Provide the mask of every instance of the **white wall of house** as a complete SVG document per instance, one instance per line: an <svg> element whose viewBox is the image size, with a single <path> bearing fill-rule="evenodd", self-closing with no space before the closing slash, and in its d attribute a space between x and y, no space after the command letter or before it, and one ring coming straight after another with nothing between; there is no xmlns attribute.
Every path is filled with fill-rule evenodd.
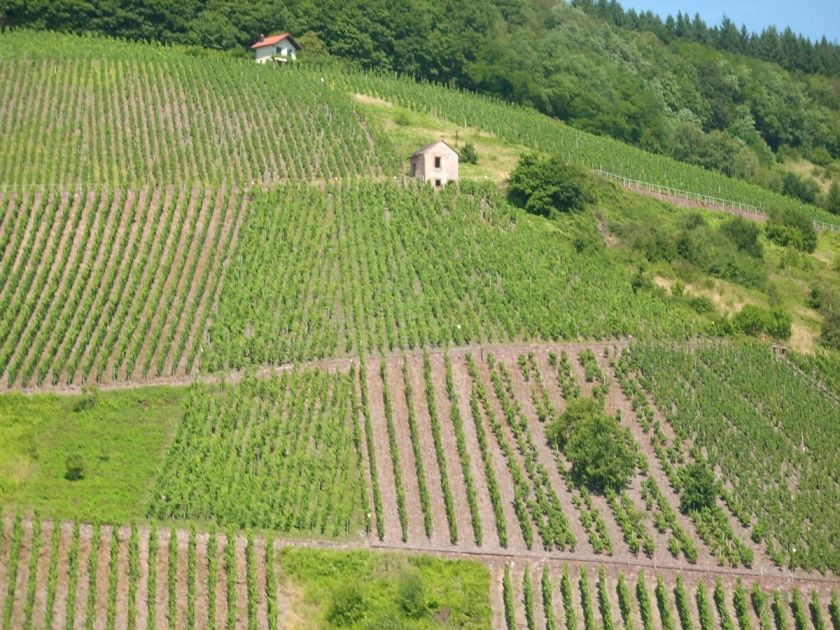
<svg viewBox="0 0 840 630"><path fill-rule="evenodd" d="M459 180L459 155L444 142L437 142L429 147L423 152L411 157L411 177L421 178L436 186L444 186L450 182Z"/></svg>
<svg viewBox="0 0 840 630"><path fill-rule="evenodd" d="M275 57L285 58L295 60L297 51L292 43L287 38L271 46L264 46L255 49L255 61L258 63L265 63L271 60Z"/></svg>

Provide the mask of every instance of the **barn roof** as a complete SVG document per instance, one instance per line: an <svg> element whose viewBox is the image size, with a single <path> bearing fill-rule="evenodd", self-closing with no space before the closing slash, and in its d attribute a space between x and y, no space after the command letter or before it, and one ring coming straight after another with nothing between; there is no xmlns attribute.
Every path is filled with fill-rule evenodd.
<svg viewBox="0 0 840 630"><path fill-rule="evenodd" d="M432 148L439 144L443 144L457 155L458 153L454 148L444 141L439 140L428 144L423 147L417 151L411 156L412 158L425 153Z"/></svg>
<svg viewBox="0 0 840 630"><path fill-rule="evenodd" d="M252 45L250 49L255 49L268 46L272 46L284 40L288 39L296 49L300 50L301 46L289 32L282 33L271 35L264 37Z"/></svg>

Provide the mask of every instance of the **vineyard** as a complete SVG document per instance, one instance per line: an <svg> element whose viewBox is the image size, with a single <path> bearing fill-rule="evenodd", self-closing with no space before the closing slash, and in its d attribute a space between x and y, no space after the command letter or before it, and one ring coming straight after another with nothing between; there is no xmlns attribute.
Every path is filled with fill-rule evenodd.
<svg viewBox="0 0 840 630"><path fill-rule="evenodd" d="M192 387L178 434L160 470L148 516L160 519L211 521L241 529L254 528L288 532L306 532L328 537L351 536L366 531L363 507L367 502L366 487L361 481L360 429L353 416L357 406L353 374L302 370L267 379L247 378L239 384L213 388L197 385Z"/></svg>
<svg viewBox="0 0 840 630"><path fill-rule="evenodd" d="M140 380L162 375L188 375L198 370L212 315L218 302L227 253L235 241L248 199L244 191L234 188L145 187L137 191L100 189L74 193L30 191L0 194L3 213L0 222L0 374L5 388L93 382Z"/></svg>
<svg viewBox="0 0 840 630"><path fill-rule="evenodd" d="M716 577L712 575L590 567L559 561L503 561L485 556L470 561L440 559L422 555L314 549L247 533L127 526L102 526L69 522L3 519L0 528L0 607L3 627L122 628L253 628L322 627L332 624L332 612L342 591L341 579L364 577L366 586L355 590L366 604L368 618L395 619L395 613L388 611L389 601L405 602L396 585L407 576L419 576L439 612L445 611L458 627L575 629L750 630L823 629L840 627L840 598L830 585Z"/></svg>
<svg viewBox="0 0 840 630"><path fill-rule="evenodd" d="M840 503L840 446L837 429L838 401L815 388L774 357L770 350L760 344L703 348L693 351L638 346L630 353L630 365L640 373L642 382L674 427L680 451L702 452L718 469L727 486L724 497L730 509L744 525L751 524L754 540L764 543L774 562L810 569L839 571L837 508Z"/></svg>
<svg viewBox="0 0 840 630"><path fill-rule="evenodd" d="M661 337L684 337L701 326L695 314L666 303L650 293L632 291L629 271L607 250L588 248L578 252L563 232L529 216L511 212L494 187L470 184L436 193L428 187L385 183L345 183L324 188L290 185L254 197L226 273L218 313L212 325L202 367L210 372L349 354L527 338L557 339L610 338L631 334Z"/></svg>
<svg viewBox="0 0 840 630"><path fill-rule="evenodd" d="M332 581L364 580L370 587L361 593L371 599L369 614L376 614L386 594L399 603L397 587L401 575L418 575L440 608L467 622L459 627L479 629L489 627L488 570L476 562L358 551L342 551L296 548L280 541L243 532L127 526L102 526L69 522L46 522L4 518L0 524L0 628L284 628L303 618L309 627L324 627L336 584L324 585L323 566L333 566ZM305 592L306 601L296 599Z"/></svg>
<svg viewBox="0 0 840 630"><path fill-rule="evenodd" d="M0 34L0 134L5 139L0 148L0 189L52 186L68 189L81 185L132 187L183 183L241 185L273 182L282 179L303 179L390 174L396 169L392 153L357 114L348 95L333 89L313 76L295 73L278 73L239 61L201 57L146 46L120 44L106 39L50 34L50 55L43 55L43 37L24 31Z"/></svg>
<svg viewBox="0 0 840 630"><path fill-rule="evenodd" d="M531 109L506 103L499 99L383 75L342 73L331 76L330 80L348 92L364 94L465 126L482 129L512 143L548 153L557 154L591 169L602 169L625 177L679 189L697 194L718 197L756 206L765 212L772 212L775 208L796 207L803 209L816 220L837 223L829 213L812 206L804 206L799 202L746 182L730 178L715 172L657 155L604 136L597 136L571 127Z"/></svg>

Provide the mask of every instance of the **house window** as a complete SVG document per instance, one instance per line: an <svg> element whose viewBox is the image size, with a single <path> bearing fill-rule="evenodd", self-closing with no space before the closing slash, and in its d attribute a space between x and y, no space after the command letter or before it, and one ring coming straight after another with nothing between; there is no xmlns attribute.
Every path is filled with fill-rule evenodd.
<svg viewBox="0 0 840 630"><path fill-rule="evenodd" d="M434 161L434 168L436 169L440 169L441 167L441 157L439 156L435 156Z"/></svg>
<svg viewBox="0 0 840 630"><path fill-rule="evenodd" d="M435 187L441 188L440 187L442 186L442 182L440 179L436 179L435 182Z"/></svg>

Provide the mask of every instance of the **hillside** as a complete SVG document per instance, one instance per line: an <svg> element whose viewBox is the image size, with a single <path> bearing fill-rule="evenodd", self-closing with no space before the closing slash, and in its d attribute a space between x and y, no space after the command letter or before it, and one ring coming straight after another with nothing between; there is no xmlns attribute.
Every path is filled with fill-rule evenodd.
<svg viewBox="0 0 840 630"><path fill-rule="evenodd" d="M56 34L49 52L19 31L0 34L1 101L0 198L0 605L3 627L457 627L682 630L821 630L840 627L840 531L834 514L840 495L837 434L840 233L814 230L813 222L832 220L824 210L755 185L575 128L538 111L456 89L332 66L266 67L206 51ZM537 160L559 156L586 189L580 209L542 215L517 206L511 176L528 155ZM438 190L405 177L407 156L437 136L474 149L477 162L463 165L461 181ZM666 194L639 194L597 174L596 169L756 206L765 221L758 222Z"/></svg>

